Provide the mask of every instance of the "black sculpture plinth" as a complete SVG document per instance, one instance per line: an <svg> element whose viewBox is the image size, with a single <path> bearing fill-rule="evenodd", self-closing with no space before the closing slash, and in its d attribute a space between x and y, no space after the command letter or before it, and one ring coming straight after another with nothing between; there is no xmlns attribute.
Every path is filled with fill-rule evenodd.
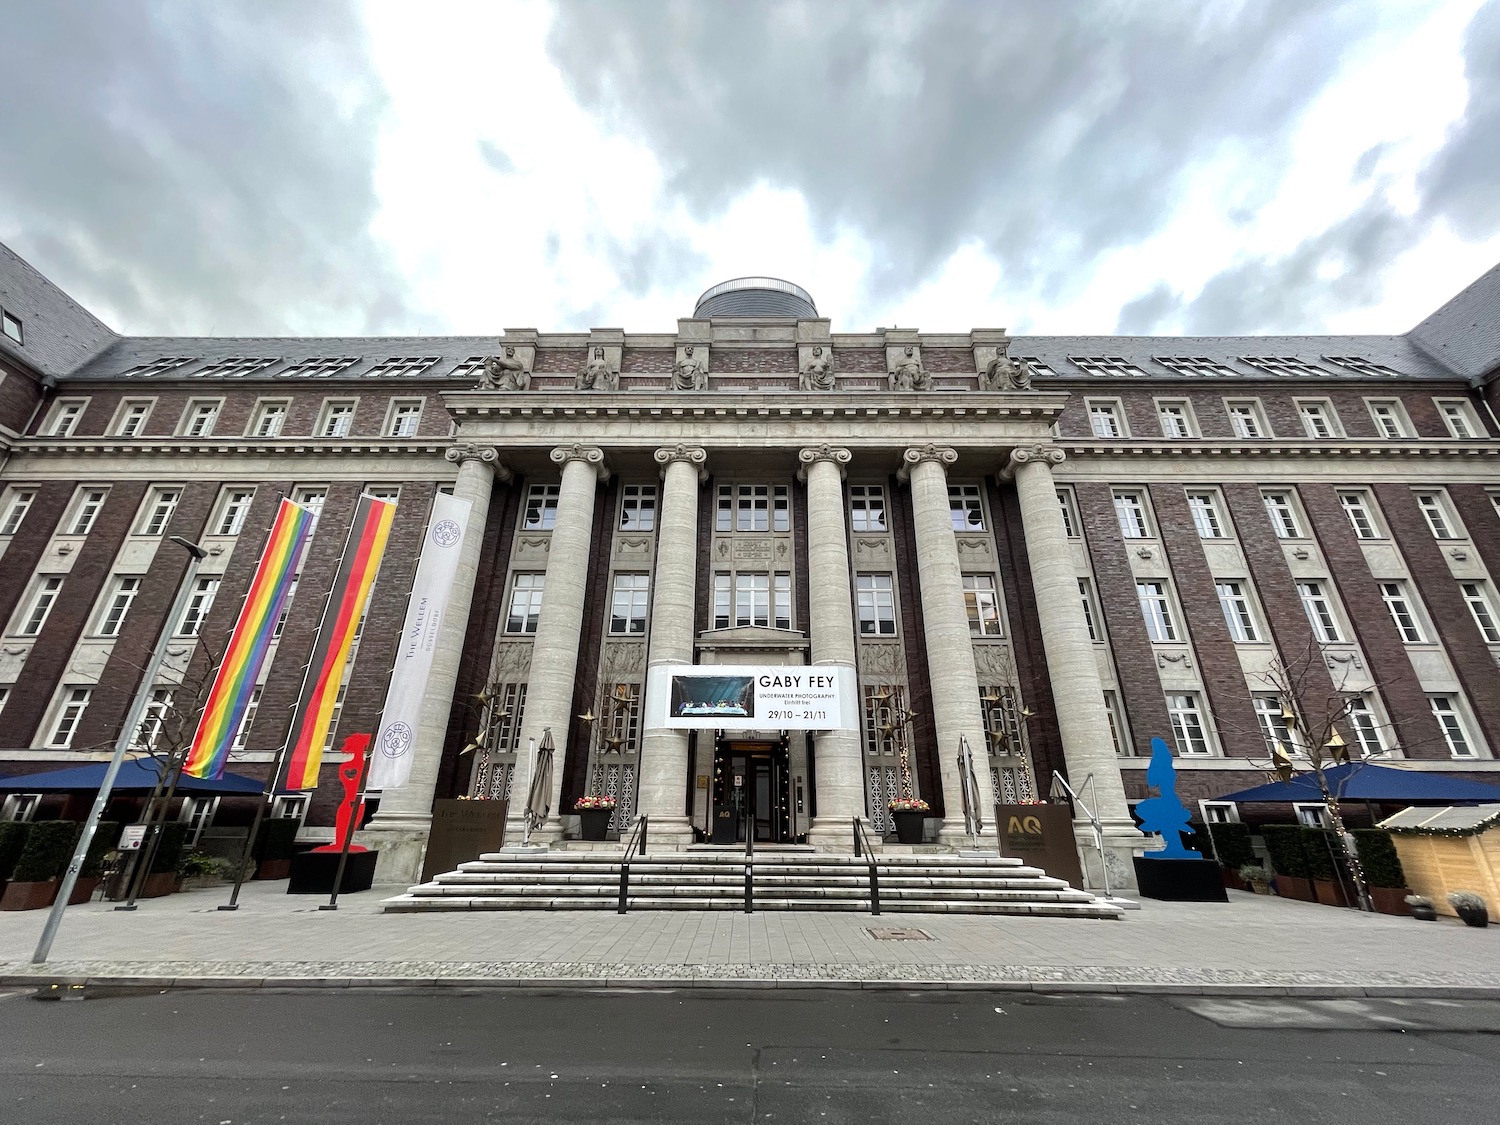
<svg viewBox="0 0 1500 1125"><path fill-rule="evenodd" d="M332 894L340 858L340 852L307 851L294 855L291 861L288 894ZM349 852L339 890L340 895L369 890L373 883L378 850Z"/></svg>
<svg viewBox="0 0 1500 1125"><path fill-rule="evenodd" d="M1133 859L1140 896L1165 901L1228 902L1218 863L1209 859L1160 859L1147 856L1138 856Z"/></svg>

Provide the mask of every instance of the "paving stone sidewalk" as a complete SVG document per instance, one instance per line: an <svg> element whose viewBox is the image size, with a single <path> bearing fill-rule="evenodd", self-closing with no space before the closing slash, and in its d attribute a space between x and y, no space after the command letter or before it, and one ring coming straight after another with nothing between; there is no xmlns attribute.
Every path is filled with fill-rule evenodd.
<svg viewBox="0 0 1500 1125"><path fill-rule="evenodd" d="M1230 904L1144 903L1121 921L928 914L665 912L470 912L447 914L382 914L379 901L406 888L387 887L341 898L337 912L318 911L322 898L286 895L282 883L246 885L239 912L220 912L227 891L193 891L144 902L131 914L102 901L69 908L47 965L29 964L46 912L0 913L0 985L56 981L213 987L479 985L682 987L814 986L1190 992L1195 994L1500 996L1500 926L1477 930L1449 920L1425 923L1230 891ZM880 936L888 930L920 932L906 937Z"/></svg>

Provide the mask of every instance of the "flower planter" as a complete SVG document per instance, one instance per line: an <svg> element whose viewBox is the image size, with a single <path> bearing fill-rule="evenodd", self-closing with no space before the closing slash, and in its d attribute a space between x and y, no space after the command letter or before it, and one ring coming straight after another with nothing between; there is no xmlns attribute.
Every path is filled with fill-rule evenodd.
<svg viewBox="0 0 1500 1125"><path fill-rule="evenodd" d="M1312 879L1315 900L1320 904L1341 907L1346 907L1350 905L1346 899L1341 885L1336 880Z"/></svg>
<svg viewBox="0 0 1500 1125"><path fill-rule="evenodd" d="M1368 887L1372 904L1376 912L1399 916L1406 916L1412 913L1404 899L1410 892L1407 888Z"/></svg>
<svg viewBox="0 0 1500 1125"><path fill-rule="evenodd" d="M186 891L208 889L225 886L225 880L218 874L184 876L181 881L180 889Z"/></svg>
<svg viewBox="0 0 1500 1125"><path fill-rule="evenodd" d="M1299 901L1312 902L1316 901L1311 879L1304 877L1291 876L1276 874L1275 883L1277 894L1282 897Z"/></svg>
<svg viewBox="0 0 1500 1125"><path fill-rule="evenodd" d="M77 905L86 903L91 900L101 881L99 877L85 877L81 876L76 879L72 893L69 899L69 905Z"/></svg>
<svg viewBox="0 0 1500 1125"><path fill-rule="evenodd" d="M1235 870L1221 866L1221 877L1223 885L1226 889L1245 890L1251 889Z"/></svg>
<svg viewBox="0 0 1500 1125"><path fill-rule="evenodd" d="M585 809L578 812L580 818L581 838L586 841L603 841L607 839L609 822L613 813L613 809Z"/></svg>
<svg viewBox="0 0 1500 1125"><path fill-rule="evenodd" d="M178 890L178 877L175 872L163 872L148 875L137 897L142 898L164 897Z"/></svg>
<svg viewBox="0 0 1500 1125"><path fill-rule="evenodd" d="M891 815L896 831L898 841L902 844L914 845L923 843L924 823L928 813L917 811L893 811Z"/></svg>
<svg viewBox="0 0 1500 1125"><path fill-rule="evenodd" d="M0 910L25 910L45 908L52 905L59 885L56 879L41 881L13 881L7 884L3 897L0 897Z"/></svg>
<svg viewBox="0 0 1500 1125"><path fill-rule="evenodd" d="M290 874L291 858L283 859L269 859L260 861L257 865L254 876L255 880L278 880L288 878Z"/></svg>

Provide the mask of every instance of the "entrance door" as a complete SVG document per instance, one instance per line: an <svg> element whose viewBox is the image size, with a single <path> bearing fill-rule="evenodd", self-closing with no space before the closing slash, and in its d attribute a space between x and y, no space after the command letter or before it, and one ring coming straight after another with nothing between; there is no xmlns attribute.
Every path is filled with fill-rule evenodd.
<svg viewBox="0 0 1500 1125"><path fill-rule="evenodd" d="M789 836L789 796L787 755L785 749L773 743L723 743L716 749L712 842L716 844L743 843L751 832L756 843L783 843Z"/></svg>

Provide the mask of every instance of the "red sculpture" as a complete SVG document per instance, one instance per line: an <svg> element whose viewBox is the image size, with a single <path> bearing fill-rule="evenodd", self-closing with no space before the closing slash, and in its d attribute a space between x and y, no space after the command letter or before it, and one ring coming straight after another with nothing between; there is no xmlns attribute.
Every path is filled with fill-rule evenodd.
<svg viewBox="0 0 1500 1125"><path fill-rule="evenodd" d="M318 852L340 852L359 825L364 806L360 792L371 735L367 733L349 735L340 748L347 758L339 767L338 776L344 791L344 797L336 813L335 837L332 843L311 850ZM365 847L351 843L348 849L350 853L368 851Z"/></svg>

